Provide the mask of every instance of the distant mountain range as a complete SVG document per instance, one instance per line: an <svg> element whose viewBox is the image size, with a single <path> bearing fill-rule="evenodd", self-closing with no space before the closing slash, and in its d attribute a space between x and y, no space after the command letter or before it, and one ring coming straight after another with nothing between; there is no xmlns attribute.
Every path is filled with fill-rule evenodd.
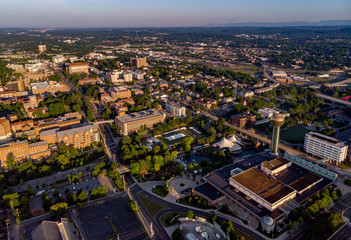
<svg viewBox="0 0 351 240"><path fill-rule="evenodd" d="M291 27L289 26L293 27L314 26L351 26L351 20L324 20L326 21L312 22L299 21L297 22L279 22L275 23L271 22L249 22L237 23L217 24L210 24L203 27Z"/></svg>

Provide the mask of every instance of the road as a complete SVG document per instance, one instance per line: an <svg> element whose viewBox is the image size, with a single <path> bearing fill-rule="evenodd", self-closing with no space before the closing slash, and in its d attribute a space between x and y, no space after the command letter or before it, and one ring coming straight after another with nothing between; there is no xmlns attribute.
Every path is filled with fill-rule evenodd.
<svg viewBox="0 0 351 240"><path fill-rule="evenodd" d="M112 155L113 150L117 148L117 144L115 141L107 123L102 123L97 125L104 139L104 143L106 148L106 152L110 159L114 161L115 161L113 154ZM82 92L73 84L59 71L57 71L61 78L64 82L70 89L74 91L78 91L82 96L84 100L86 100L85 99L89 101L89 105L93 112L95 121L100 122L104 121L95 104Z"/></svg>

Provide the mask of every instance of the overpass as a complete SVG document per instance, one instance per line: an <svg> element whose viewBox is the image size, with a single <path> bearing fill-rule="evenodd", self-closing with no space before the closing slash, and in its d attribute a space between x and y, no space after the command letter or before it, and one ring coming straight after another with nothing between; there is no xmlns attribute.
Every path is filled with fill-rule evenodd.
<svg viewBox="0 0 351 240"><path fill-rule="evenodd" d="M336 98L323 94L316 93L315 95L320 98L336 103L344 105L348 107L351 107L351 102L346 101L341 99Z"/></svg>
<svg viewBox="0 0 351 240"><path fill-rule="evenodd" d="M110 120L106 120L94 122L95 125L109 123L110 124L114 122L114 120L112 119Z"/></svg>

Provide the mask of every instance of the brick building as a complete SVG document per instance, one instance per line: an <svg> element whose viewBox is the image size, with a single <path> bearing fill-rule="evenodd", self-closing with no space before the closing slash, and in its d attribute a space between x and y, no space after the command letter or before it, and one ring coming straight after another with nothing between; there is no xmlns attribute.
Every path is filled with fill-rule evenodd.
<svg viewBox="0 0 351 240"><path fill-rule="evenodd" d="M117 100L119 99L123 99L130 98L132 95L130 90L124 87L111 87L109 90L110 95L113 99Z"/></svg>
<svg viewBox="0 0 351 240"><path fill-rule="evenodd" d="M132 58L130 61L131 65L134 67L139 68L144 66L148 66L146 58Z"/></svg>
<svg viewBox="0 0 351 240"><path fill-rule="evenodd" d="M237 114L233 116L232 117L232 124L235 126L242 128L250 128L255 126L256 119L256 115L255 114L247 113L239 113L241 114Z"/></svg>
<svg viewBox="0 0 351 240"><path fill-rule="evenodd" d="M10 121L8 120L4 117L0 118L0 139L6 139L6 138L11 136L11 130Z"/></svg>
<svg viewBox="0 0 351 240"><path fill-rule="evenodd" d="M29 145L27 140L22 141L12 142L11 142L7 144L0 145L0 157L1 165L2 167L6 166L6 160L9 155L13 155L15 162L17 162L26 159L38 159L43 157L47 157L51 155L51 152L48 147L48 143L45 141L41 141L36 143L30 144Z"/></svg>
<svg viewBox="0 0 351 240"><path fill-rule="evenodd" d="M71 63L69 66L68 70L70 74L79 73L84 73L89 74L89 68L88 63L84 62L78 62L76 63Z"/></svg>
<svg viewBox="0 0 351 240"><path fill-rule="evenodd" d="M67 130L60 130L59 128L43 131L41 132L40 136L41 140L45 140L49 143L56 144L56 143L70 145L76 148L81 148L90 146L93 142L100 142L100 134L96 125L90 124L85 125L79 125Z"/></svg>

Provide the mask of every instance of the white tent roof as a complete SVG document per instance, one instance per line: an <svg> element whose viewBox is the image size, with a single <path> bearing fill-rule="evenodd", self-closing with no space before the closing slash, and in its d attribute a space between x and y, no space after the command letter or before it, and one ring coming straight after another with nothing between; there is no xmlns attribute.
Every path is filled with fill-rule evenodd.
<svg viewBox="0 0 351 240"><path fill-rule="evenodd" d="M228 140L234 143L242 144L240 140L234 135L233 135L229 138L228 139Z"/></svg>
<svg viewBox="0 0 351 240"><path fill-rule="evenodd" d="M232 148L234 144L235 143L233 143L225 138L224 137L216 144L218 145L220 149L225 148Z"/></svg>
<svg viewBox="0 0 351 240"><path fill-rule="evenodd" d="M234 151L240 150L243 148L241 146L235 143L234 144L231 150Z"/></svg>

